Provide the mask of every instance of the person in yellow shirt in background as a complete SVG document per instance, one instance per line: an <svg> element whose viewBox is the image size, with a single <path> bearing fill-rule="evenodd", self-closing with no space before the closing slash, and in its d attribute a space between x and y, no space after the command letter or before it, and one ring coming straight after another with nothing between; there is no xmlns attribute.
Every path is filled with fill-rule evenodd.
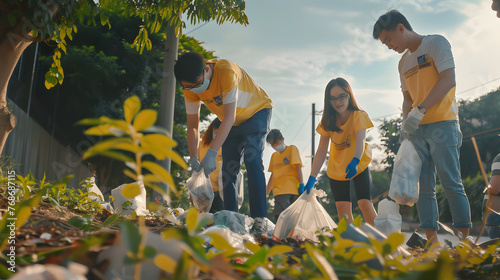
<svg viewBox="0 0 500 280"><path fill-rule="evenodd" d="M220 148L216 155L217 168L209 175L212 186L214 193L214 197L211 208L209 212L211 213L215 213L219 211L224 210L224 205L219 193L219 174L222 163L222 157L221 150ZM203 160L213 140L216 136L217 131L221 123L221 121L216 117L210 124L205 132L202 136L198 151L198 156L200 160Z"/></svg>
<svg viewBox="0 0 500 280"><path fill-rule="evenodd" d="M231 211L238 212L238 199L235 185L241 166L242 156L247 171L248 189L250 209L250 216L255 219L250 232L258 237L267 235L267 224L265 220L267 214L266 183L262 155L265 144L265 137L268 131L271 117L273 104L266 92L240 67L233 62L223 59L206 60L202 55L194 52L188 52L179 57L174 66L174 72L176 79L182 86L185 100L187 120L187 139L190 157L189 164L195 171L199 171L203 168L206 174L212 173L217 168L216 159L217 152L222 146L222 170L224 209ZM201 102L222 121L216 136L202 161L198 161L199 123Z"/></svg>
<svg viewBox="0 0 500 280"><path fill-rule="evenodd" d="M293 145L289 146L285 145L284 138L279 129L273 129L267 134L266 141L276 150L271 157L268 171L272 173L267 185L267 195L268 197L272 189L275 202L273 213L274 218L277 221L280 214L298 198L300 193L303 192L305 187L303 182L302 163L299 151L297 147Z"/></svg>
<svg viewBox="0 0 500 280"><path fill-rule="evenodd" d="M316 130L321 136L309 179L305 187L308 193L317 181L316 177L324 163L330 142L330 154L327 169L327 175L330 179L330 186L335 201L339 220L346 216L349 223L353 221L352 204L350 194L350 180L354 182L357 201L366 223L374 226L374 220L377 215L371 199L371 178L368 166L371 161L371 150L365 139L367 128L374 127L366 112L362 111L358 106L349 83L344 79L339 77L330 81L327 85L325 91L323 117Z"/></svg>

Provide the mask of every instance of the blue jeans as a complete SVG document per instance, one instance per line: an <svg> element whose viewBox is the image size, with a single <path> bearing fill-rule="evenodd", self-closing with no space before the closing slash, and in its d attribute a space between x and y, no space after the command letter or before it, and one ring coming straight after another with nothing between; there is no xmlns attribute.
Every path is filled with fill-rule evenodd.
<svg viewBox="0 0 500 280"><path fill-rule="evenodd" d="M224 208L231 211L238 212L238 205L237 192L235 186L236 178L241 166L241 161L242 155L247 171L248 189L250 209L250 216L254 218L257 217L267 217L266 181L264 173L264 169L262 155L265 145L265 137L269 129L272 110L268 108L259 111L246 121L237 126L232 127L222 147L222 174L224 201Z"/></svg>
<svg viewBox="0 0 500 280"><path fill-rule="evenodd" d="M421 228L429 230L437 230L438 226L437 222L439 217L438 207L436 197L436 171L449 203L454 227L463 229L472 227L469 202L464 190L460 175L459 156L459 148L462 143L462 134L456 121L442 121L435 123L420 125L416 132L409 136L422 162L421 174L419 179L420 189L419 198L417 205Z"/></svg>
<svg viewBox="0 0 500 280"><path fill-rule="evenodd" d="M499 238L500 236L500 215L495 213L492 213L488 215L486 225L486 229L490 238L493 239Z"/></svg>

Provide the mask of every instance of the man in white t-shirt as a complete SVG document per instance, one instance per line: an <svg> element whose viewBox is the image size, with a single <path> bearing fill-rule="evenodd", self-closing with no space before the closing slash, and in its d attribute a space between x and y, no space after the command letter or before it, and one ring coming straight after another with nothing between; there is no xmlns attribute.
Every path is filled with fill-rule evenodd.
<svg viewBox="0 0 500 280"><path fill-rule="evenodd" d="M422 161L421 175L419 179L420 189L419 200L417 205L420 221L420 226L425 232L428 240L432 243L438 242L437 234L439 213L436 197L436 172L439 177L449 202L454 227L462 234L462 238L469 237L469 230L472 226L470 214L470 206L461 179L459 161L459 150L462 140L462 135L458 123L458 109L455 99L455 66L450 44L442 35L428 35L424 36L414 32L407 19L398 11L392 10L379 17L374 26L373 37L379 40L390 49L402 54L398 67L400 75L401 89L404 97L403 106L403 129L415 147Z"/></svg>

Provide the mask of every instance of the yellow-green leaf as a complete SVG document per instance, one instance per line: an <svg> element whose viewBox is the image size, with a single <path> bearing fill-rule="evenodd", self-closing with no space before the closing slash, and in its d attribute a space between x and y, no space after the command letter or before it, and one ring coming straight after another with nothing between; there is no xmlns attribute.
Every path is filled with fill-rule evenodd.
<svg viewBox="0 0 500 280"><path fill-rule="evenodd" d="M84 133L88 135L97 135L101 136L110 135L115 135L114 133L109 130L109 129L111 126L107 124L102 124L104 125L100 125L92 127L86 130Z"/></svg>
<svg viewBox="0 0 500 280"><path fill-rule="evenodd" d="M142 137L141 142L142 145L149 145L153 146L155 145L165 147L176 147L177 143L176 141L169 137L161 134L156 133L154 134L149 134Z"/></svg>
<svg viewBox="0 0 500 280"><path fill-rule="evenodd" d="M212 233L214 232L205 234L211 238L210 244L211 244L216 248L224 251L229 255L233 254L235 250L235 248L231 246L227 240L219 234L217 233Z"/></svg>
<svg viewBox="0 0 500 280"><path fill-rule="evenodd" d="M137 184L126 184L122 191L122 195L126 198L130 199L135 197L141 193L141 189L139 185Z"/></svg>
<svg viewBox="0 0 500 280"><path fill-rule="evenodd" d="M248 241L243 244L246 246L253 254L254 252L254 254L258 252L261 248L260 246L252 242Z"/></svg>
<svg viewBox="0 0 500 280"><path fill-rule="evenodd" d="M177 266L177 262L175 261L167 255L165 254L160 253L156 255L153 261L156 266L172 274L174 273Z"/></svg>
<svg viewBox="0 0 500 280"><path fill-rule="evenodd" d="M175 184L170 174L163 167L156 163L149 161L144 161L143 163L143 167L148 170L156 176L160 178L170 185L175 185Z"/></svg>
<svg viewBox="0 0 500 280"><path fill-rule="evenodd" d="M405 241L405 237L403 233L395 232L388 237L384 243L387 244L389 244L391 247L391 253L395 252L400 245Z"/></svg>
<svg viewBox="0 0 500 280"><path fill-rule="evenodd" d="M481 264L484 260L482 258L476 257L470 257L472 258L468 258L467 261L471 264L476 265Z"/></svg>
<svg viewBox="0 0 500 280"><path fill-rule="evenodd" d="M185 223L188 231L190 232L194 230L196 228L198 216L198 211L196 208L192 207L192 209L191 207L186 215Z"/></svg>
<svg viewBox="0 0 500 280"><path fill-rule="evenodd" d="M16 227L16 228L20 228L24 223L30 217L31 213L31 207L27 206L21 206L21 208L17 211L16 216L17 220L15 221Z"/></svg>
<svg viewBox="0 0 500 280"><path fill-rule="evenodd" d="M270 249L268 253L268 257L270 257L281 254L287 253L292 251L294 250L290 247L285 245L277 245L270 248Z"/></svg>
<svg viewBox="0 0 500 280"><path fill-rule="evenodd" d="M154 110L150 109L147 109L140 111L135 118L133 123L133 127L137 130L135 131L141 131L146 129L153 125L156 122L158 113Z"/></svg>
<svg viewBox="0 0 500 280"><path fill-rule="evenodd" d="M125 120L127 123L131 123L135 115L140 111L141 107L141 103L140 99L136 96L135 95L126 99L124 103L124 114Z"/></svg>

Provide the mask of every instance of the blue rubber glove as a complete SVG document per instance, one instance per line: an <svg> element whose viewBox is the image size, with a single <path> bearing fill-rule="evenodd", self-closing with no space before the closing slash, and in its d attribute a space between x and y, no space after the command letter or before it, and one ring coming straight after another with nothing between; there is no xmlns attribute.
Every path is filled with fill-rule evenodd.
<svg viewBox="0 0 500 280"><path fill-rule="evenodd" d="M305 186L306 191L307 189L307 194L309 194L311 189L312 189L317 181L316 177L310 176Z"/></svg>
<svg viewBox="0 0 500 280"><path fill-rule="evenodd" d="M416 107L409 112L404 125L404 130L409 134L411 134L415 132L418 128L419 124L425 115Z"/></svg>
<svg viewBox="0 0 500 280"><path fill-rule="evenodd" d="M305 187L303 183L300 183L298 190L300 196L304 191L305 189Z"/></svg>
<svg viewBox="0 0 500 280"><path fill-rule="evenodd" d="M203 168L205 172L206 177L208 178L209 176L217 167L216 159L217 151L216 151L212 149L208 149L208 150L200 164L200 171L202 167Z"/></svg>
<svg viewBox="0 0 500 280"><path fill-rule="evenodd" d="M347 173L345 177L345 179L350 179L355 176L357 172L357 168L360 161L360 159L356 157L354 157L348 165L345 171Z"/></svg>
<svg viewBox="0 0 500 280"><path fill-rule="evenodd" d="M199 172L201 169L199 160L197 156L193 157L192 157L188 160L188 164L190 165L192 171L195 172Z"/></svg>

